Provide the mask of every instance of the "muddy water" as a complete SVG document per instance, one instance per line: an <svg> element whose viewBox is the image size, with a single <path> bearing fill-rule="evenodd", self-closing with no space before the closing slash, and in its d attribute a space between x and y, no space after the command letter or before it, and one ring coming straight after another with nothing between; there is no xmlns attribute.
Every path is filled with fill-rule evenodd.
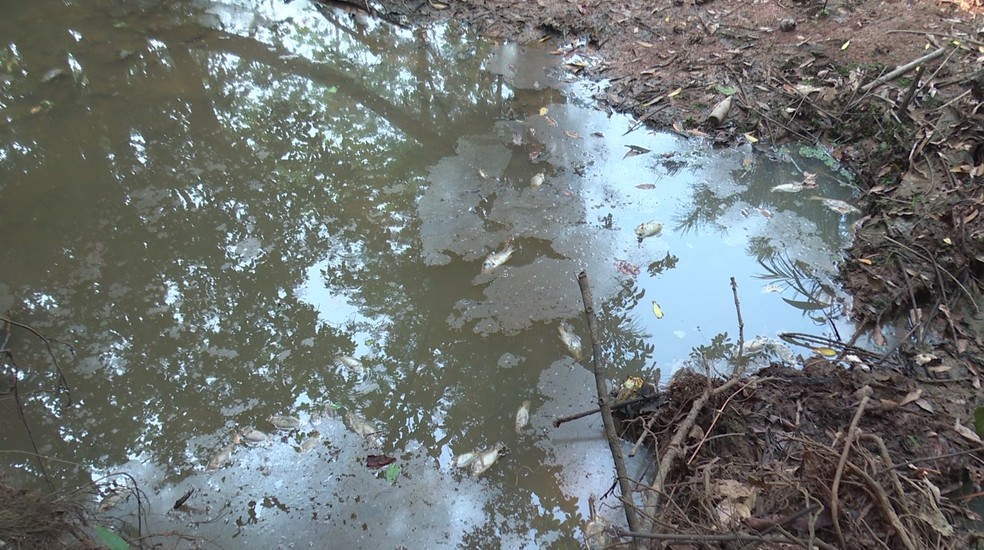
<svg viewBox="0 0 984 550"><path fill-rule="evenodd" d="M590 276L611 380L660 368L664 379L681 366L721 368L739 338L729 276L738 280L746 339L771 338L756 362L810 354L774 339L783 330L827 335L850 330L841 318L845 297L829 279L852 220L811 197L850 198L845 175L829 170L817 150L712 149L670 134L653 134L594 106L592 86L566 77L559 56L519 46L492 47L453 25L410 32L303 2L150 2L9 2L0 24L0 225L0 311L74 347L51 343L68 389L60 391L56 367L39 338L20 328L3 341L13 355L1 374L6 387L16 378L28 432L8 394L0 421L4 471L20 482L48 477L59 487L124 483L128 472L144 493L142 530L179 547L200 536L223 547L307 544L316 547L531 547L576 543L590 497L610 487L613 472L597 418L551 428L552 417L590 407L594 400L589 360L572 358L558 337L558 323L567 319L589 347L575 274L583 268ZM509 452L478 479L452 466L456 454L502 443ZM273 435L264 447L236 446L216 472L206 472L209 461L245 426ZM103 522L136 536L135 498L103 513ZM343 418L358 411L380 432L367 437L356 435ZM804 173L817 173L817 188L795 193L774 192L774 186L804 181ZM275 433L267 417L297 415L300 428ZM531 402L531 424L516 434L514 413L525 399ZM509 247L514 251L502 265L483 272L484 259ZM367 469L369 454L394 457L397 468ZM640 240L634 230L647 221L663 224L661 233ZM361 369L336 365L338 353L359 359ZM183 511L169 512L174 500L194 488Z"/></svg>

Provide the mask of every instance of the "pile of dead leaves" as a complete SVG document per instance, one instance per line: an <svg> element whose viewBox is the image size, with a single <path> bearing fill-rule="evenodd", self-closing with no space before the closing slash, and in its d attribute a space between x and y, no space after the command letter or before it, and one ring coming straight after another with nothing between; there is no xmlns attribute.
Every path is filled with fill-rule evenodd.
<svg viewBox="0 0 984 550"><path fill-rule="evenodd" d="M636 534L614 529L612 533L662 543L674 548L718 546L729 548L896 548L913 550L927 548L972 548L977 536L966 529L967 522L981 519L964 507L967 493L979 492L982 470L980 439L946 411L950 400L945 391L925 391L909 378L890 370L848 370L817 357L801 370L772 366L749 377L722 381L691 373L680 374L667 389L657 411L622 420L629 438L656 442L655 455L663 471L641 485L636 497L646 527Z"/></svg>

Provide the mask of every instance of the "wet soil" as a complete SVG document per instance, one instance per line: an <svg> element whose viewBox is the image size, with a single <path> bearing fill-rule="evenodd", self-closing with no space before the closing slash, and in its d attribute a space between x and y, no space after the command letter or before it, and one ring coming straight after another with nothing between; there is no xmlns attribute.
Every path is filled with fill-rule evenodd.
<svg viewBox="0 0 984 550"><path fill-rule="evenodd" d="M622 417L632 436L643 436L670 468L662 485L640 493L643 501L660 491L675 505L649 525L649 534L692 533L673 548L705 544L749 544L756 541L700 538L715 533L739 531L760 537L786 529L785 544L807 534L821 547L879 547L885 540L892 548L969 548L978 539L962 522L975 518L954 490L961 485L980 492L982 444L974 429L974 413L983 403L980 388L984 357L984 298L979 280L984 273L984 41L984 4L980 0L815 2L751 0L620 1L580 0L398 0L384 2L377 15L408 26L451 17L494 39L547 44L571 72L611 84L598 98L600 107L629 113L648 125L732 147L760 147L792 141L820 144L856 173L863 218L855 227L857 239L842 261L843 281L855 298L853 314L880 353L865 353L851 341L830 343L801 370L773 368L714 393L729 382L681 376L672 383L660 405ZM724 101L731 103L725 116L708 117ZM923 58L906 70L892 71ZM772 548L780 542L757 541Z"/></svg>

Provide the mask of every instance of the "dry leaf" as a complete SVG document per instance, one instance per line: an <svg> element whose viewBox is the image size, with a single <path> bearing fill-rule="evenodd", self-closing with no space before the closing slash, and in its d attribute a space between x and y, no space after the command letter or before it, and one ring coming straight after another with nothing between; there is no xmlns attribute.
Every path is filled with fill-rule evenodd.
<svg viewBox="0 0 984 550"><path fill-rule="evenodd" d="M923 391L921 388L916 390L910 391L902 400L899 405L904 406L917 400L921 397Z"/></svg>
<svg viewBox="0 0 984 550"><path fill-rule="evenodd" d="M955 422L954 428L957 433L966 439L972 442L979 444L983 443L979 435L974 430L962 425L958 418Z"/></svg>

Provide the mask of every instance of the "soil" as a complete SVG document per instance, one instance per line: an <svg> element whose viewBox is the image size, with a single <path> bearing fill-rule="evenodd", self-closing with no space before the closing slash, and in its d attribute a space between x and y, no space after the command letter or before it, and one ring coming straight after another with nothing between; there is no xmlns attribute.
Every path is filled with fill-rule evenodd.
<svg viewBox="0 0 984 550"><path fill-rule="evenodd" d="M676 378L652 405L622 410L623 436L646 442L665 469L634 497L643 512L635 540L659 541L672 548L725 547L918 548L971 548L979 541L966 520L977 520L959 491L981 492L983 445L974 428L984 362L984 215L984 20L983 0L812 2L765 0L624 0L396 0L377 3L376 15L409 26L451 17L494 39L547 44L573 73L611 83L598 104L630 114L653 127L713 141L716 145L766 147L787 142L819 144L856 173L862 217L842 264L843 283L854 295L853 313L878 353L856 348L854 340L821 346L800 370L778 367L724 381L689 372ZM708 115L728 97L732 108L716 120ZM610 541L623 530L588 528ZM890 71L933 54L897 75Z"/></svg>

